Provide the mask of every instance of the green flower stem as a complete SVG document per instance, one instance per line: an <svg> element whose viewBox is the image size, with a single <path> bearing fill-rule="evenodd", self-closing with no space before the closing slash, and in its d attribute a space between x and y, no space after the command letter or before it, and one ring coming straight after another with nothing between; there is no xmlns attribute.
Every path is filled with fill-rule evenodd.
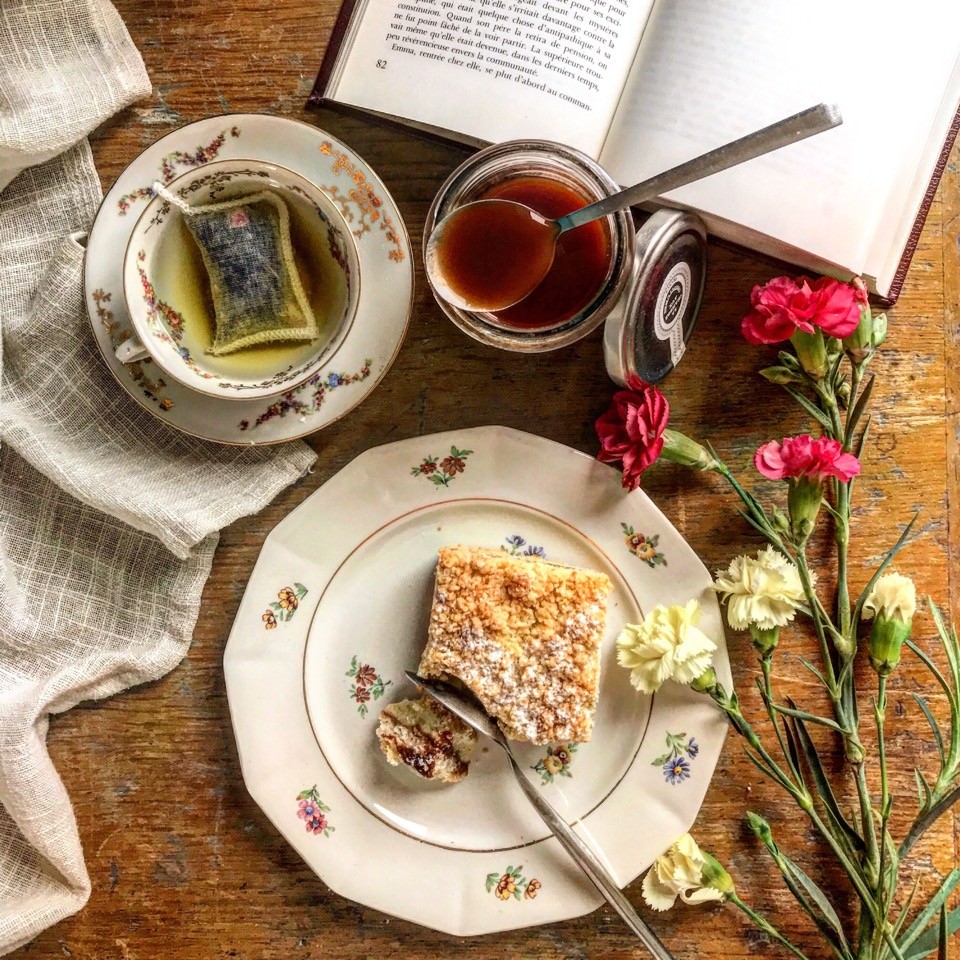
<svg viewBox="0 0 960 960"><path fill-rule="evenodd" d="M750 724L743 715L738 703L718 685L711 697L726 714L735 730L743 737L768 769L768 774L784 788L807 814L813 824L829 846L849 877L853 886L864 905L877 921L877 906L859 864L852 859L816 811L811 795L803 785L797 786L769 754Z"/></svg>
<svg viewBox="0 0 960 960"><path fill-rule="evenodd" d="M836 486L836 511L839 517L834 519L838 562L837 615L839 630L848 644L843 652L848 659L856 650L855 638L850 635L851 611L848 583L849 520L851 511L851 492L848 484L837 481Z"/></svg>
<svg viewBox="0 0 960 960"><path fill-rule="evenodd" d="M787 762L795 779L800 780L800 773L795 766L785 741L773 695L771 677L772 656L765 656L760 658L761 669L763 676L763 683L764 701L766 705L768 715L778 741L782 755Z"/></svg>
<svg viewBox="0 0 960 960"><path fill-rule="evenodd" d="M800 960L808 960L805 954L777 930L771 923L745 903L734 892L726 895L726 901L735 906L761 930L774 940L784 946Z"/></svg>
<svg viewBox="0 0 960 960"><path fill-rule="evenodd" d="M811 613L821 652L821 658L824 670L824 676L827 681L827 691L837 712L839 700L839 690L833 660L827 639L822 612L823 608L815 591L805 552L803 549L797 551L795 559L802 585Z"/></svg>

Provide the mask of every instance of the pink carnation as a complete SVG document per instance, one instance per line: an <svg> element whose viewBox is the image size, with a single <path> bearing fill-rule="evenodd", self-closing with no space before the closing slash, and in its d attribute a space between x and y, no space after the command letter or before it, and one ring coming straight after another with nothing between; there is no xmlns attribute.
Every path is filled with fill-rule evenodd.
<svg viewBox="0 0 960 960"><path fill-rule="evenodd" d="M789 339L798 330L811 334L819 327L827 335L842 339L853 333L859 323L861 305L866 299L865 291L852 285L824 277L812 282L804 276L795 280L787 277L777 277L763 285L756 285L751 292L752 311L742 320L741 329L744 336L752 344L773 344Z"/></svg>
<svg viewBox="0 0 960 960"><path fill-rule="evenodd" d="M755 454L754 462L757 470L765 477L776 480L783 479L806 478L822 481L829 477L834 477L842 482L848 482L861 471L861 464L855 455L843 451L840 442L827 437L814 438L808 434L796 437L785 437L781 442L771 441L761 446Z"/></svg>
<svg viewBox="0 0 960 960"><path fill-rule="evenodd" d="M608 463L622 462L624 488L634 490L639 486L641 476L658 458L664 445L663 434L669 420L669 403L659 389L632 377L628 389L615 393L608 409L596 422L596 431L601 444L598 460Z"/></svg>

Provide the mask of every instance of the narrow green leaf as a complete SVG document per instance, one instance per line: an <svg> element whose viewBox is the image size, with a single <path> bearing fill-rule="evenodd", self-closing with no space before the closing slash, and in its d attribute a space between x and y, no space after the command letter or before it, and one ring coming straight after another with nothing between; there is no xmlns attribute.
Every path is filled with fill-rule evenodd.
<svg viewBox="0 0 960 960"><path fill-rule="evenodd" d="M827 687L827 682L821 671L809 661L803 657L798 657L800 663L803 666L817 678L824 687Z"/></svg>
<svg viewBox="0 0 960 960"><path fill-rule="evenodd" d="M947 899L960 881L960 868L955 868L944 878L941 884L926 906L917 916L897 942L903 952L919 938L945 903Z"/></svg>
<svg viewBox="0 0 960 960"><path fill-rule="evenodd" d="M838 826L855 850L860 851L864 850L864 842L860 835L845 818L840 808L829 779L824 769L817 750L802 719L792 718L792 724L796 729L797 738L818 791L820 798L834 823ZM788 703L795 708L793 701L788 699Z"/></svg>
<svg viewBox="0 0 960 960"><path fill-rule="evenodd" d="M945 756L943 739L938 724L931 711L925 698L916 693L911 694L924 714L933 733L937 746L942 769L945 762Z"/></svg>
<svg viewBox="0 0 960 960"><path fill-rule="evenodd" d="M796 735L792 728L792 724L788 722L784 726L786 732L788 749L791 765L798 779L806 790L806 780L803 774L803 770L799 755L799 750Z"/></svg>
<svg viewBox="0 0 960 960"><path fill-rule="evenodd" d="M864 412L872 394L875 381L875 375L871 375L855 402L848 415L845 436L846 444L849 444L855 430Z"/></svg>
<svg viewBox="0 0 960 960"><path fill-rule="evenodd" d="M908 638L906 642L908 647L913 653L919 657L924 664L933 675L950 700L953 696L953 691L950 685L937 665L912 639Z"/></svg>
<svg viewBox="0 0 960 960"><path fill-rule="evenodd" d="M917 938L908 951L903 951L904 960L919 960L937 949L941 939L942 931L946 931L947 938L960 928L960 907L957 907L946 913L944 919L935 927L931 927L921 936Z"/></svg>
<svg viewBox="0 0 960 960"><path fill-rule="evenodd" d="M942 645L947 656L953 682L954 689L960 692L960 648L955 630L949 630L944 621L940 609L929 599L929 604Z"/></svg>
<svg viewBox="0 0 960 960"><path fill-rule="evenodd" d="M864 447L865 447L872 423L872 418L868 416L865 420L863 429L855 447L854 452L858 459L861 458Z"/></svg>
<svg viewBox="0 0 960 960"><path fill-rule="evenodd" d="M835 910L829 900L818 885L801 869L787 857L781 854L784 864L796 880L811 898L830 928L835 934L841 948L849 954L850 949L845 936L842 924Z"/></svg>
<svg viewBox="0 0 960 960"><path fill-rule="evenodd" d="M811 401L796 389L788 385L784 385L783 388L808 414L826 429L832 429L832 424L830 418Z"/></svg>
<svg viewBox="0 0 960 960"><path fill-rule="evenodd" d="M931 790L921 772L915 768L914 773L915 780L918 787L919 804L922 810L927 806L931 798Z"/></svg>
<svg viewBox="0 0 960 960"><path fill-rule="evenodd" d="M948 940L949 934L947 920L946 908L944 907L940 911L939 934L938 960L948 960Z"/></svg>
<svg viewBox="0 0 960 960"><path fill-rule="evenodd" d="M911 907L919 887L919 878L916 878L910 893L893 927L892 934L894 938L898 939L901 931L909 915Z"/></svg>

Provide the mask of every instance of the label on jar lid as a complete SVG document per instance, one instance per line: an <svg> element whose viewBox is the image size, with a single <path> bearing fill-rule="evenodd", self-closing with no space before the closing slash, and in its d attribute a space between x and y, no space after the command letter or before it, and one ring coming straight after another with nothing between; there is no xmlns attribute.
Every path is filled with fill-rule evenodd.
<svg viewBox="0 0 960 960"><path fill-rule="evenodd" d="M663 379L681 360L695 325L702 295L706 269L706 232L702 221L693 214L674 210L661 210L652 215L638 231L636 258L631 279L621 301L607 319L604 340L605 361L609 375L620 384L625 384L631 375L651 384Z"/></svg>
<svg viewBox="0 0 960 960"><path fill-rule="evenodd" d="M654 330L657 337L668 345L670 361L674 366L680 361L686 348L685 333L683 323L690 300L692 276L690 265L683 260L673 266L662 281L653 312Z"/></svg>

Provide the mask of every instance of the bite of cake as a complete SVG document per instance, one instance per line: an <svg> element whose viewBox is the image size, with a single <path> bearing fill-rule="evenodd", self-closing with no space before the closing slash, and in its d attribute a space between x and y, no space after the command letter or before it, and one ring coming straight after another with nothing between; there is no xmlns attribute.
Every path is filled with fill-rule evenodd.
<svg viewBox="0 0 960 960"><path fill-rule="evenodd" d="M425 695L419 699L399 701L384 708L381 712L376 732L381 748L389 763L395 766L404 764L424 779L456 782L467 776L470 760L477 742L477 733L429 696Z"/></svg>
<svg viewBox="0 0 960 960"><path fill-rule="evenodd" d="M476 696L490 716L495 717L508 738L542 744L590 740L599 691L601 643L605 632L606 598L613 586L605 574L529 557L517 557L497 549L457 546L439 550L427 643L418 670L423 677L459 682Z"/></svg>

